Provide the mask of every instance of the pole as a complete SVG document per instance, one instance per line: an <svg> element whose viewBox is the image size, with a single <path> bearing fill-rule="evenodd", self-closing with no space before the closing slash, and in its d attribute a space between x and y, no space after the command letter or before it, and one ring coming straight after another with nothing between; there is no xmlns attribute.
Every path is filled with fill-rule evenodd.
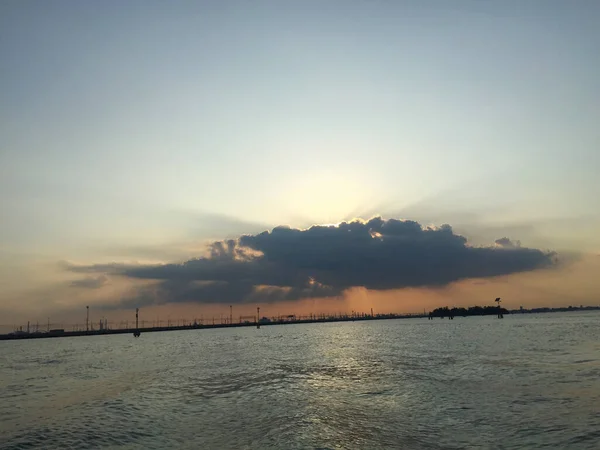
<svg viewBox="0 0 600 450"><path fill-rule="evenodd" d="M230 326L233 322L232 321L232 305L230 305L230 322L229 320Z"/></svg>
<svg viewBox="0 0 600 450"><path fill-rule="evenodd" d="M260 329L260 307L257 307L257 322L256 320L257 325L257 329Z"/></svg>
<svg viewBox="0 0 600 450"><path fill-rule="evenodd" d="M86 331L89 331L89 306L86 306Z"/></svg>
<svg viewBox="0 0 600 450"><path fill-rule="evenodd" d="M136 326L133 334L136 338L140 336L139 323L139 308L136 308Z"/></svg>

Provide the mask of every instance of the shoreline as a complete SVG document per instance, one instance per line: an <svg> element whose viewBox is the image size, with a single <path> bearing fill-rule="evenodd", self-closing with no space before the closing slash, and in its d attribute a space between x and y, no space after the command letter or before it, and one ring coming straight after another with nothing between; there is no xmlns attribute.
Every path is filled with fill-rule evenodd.
<svg viewBox="0 0 600 450"><path fill-rule="evenodd" d="M252 322L215 324L198 324L154 327L99 330L81 331L61 331L37 332L28 333L26 332L0 335L0 340L12 340L35 339L67 337L94 336L104 335L127 334L132 334L137 331L141 333L190 330L233 328L282 325L321 323L348 322L397 319L420 318L425 318L429 315L417 314L390 314L381 316L333 317L291 320L269 321Z"/></svg>
<svg viewBox="0 0 600 450"><path fill-rule="evenodd" d="M82 331L73 331L51 330L47 332L17 332L6 334L0 334L0 340L14 340L68 337L95 336L123 334L134 334L137 330L140 333L193 330L232 328L300 324L325 323L348 322L382 320L420 318L430 318L429 313L425 314L391 314L355 316L346 316L311 318L291 320L261 320L257 325L257 321L239 323L207 324L198 324L136 328L113 329ZM536 314L541 313L595 311L600 310L600 306L590 306L586 307L535 308L527 310L509 310L508 315ZM494 314L471 314L465 316L456 314L455 318L475 316L473 317L490 316ZM435 319L444 317L434 316Z"/></svg>

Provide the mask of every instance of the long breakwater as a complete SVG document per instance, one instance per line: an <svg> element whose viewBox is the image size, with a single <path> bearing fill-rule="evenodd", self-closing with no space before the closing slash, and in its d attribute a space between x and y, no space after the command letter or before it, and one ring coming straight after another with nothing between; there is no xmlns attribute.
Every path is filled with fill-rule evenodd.
<svg viewBox="0 0 600 450"><path fill-rule="evenodd" d="M265 319L250 321L244 321L237 323L211 323L207 324L197 323L191 323L183 325L161 326L153 326L149 327L83 330L68 331L61 329L56 329L43 332L37 332L17 331L12 333L0 335L0 340L13 340L67 337L92 336L137 333L141 334L153 332L214 329L246 327L258 327L274 325L281 325L359 321L415 318L419 317L422 318L427 316L423 314L380 314L382 315L330 316L314 316L305 318Z"/></svg>

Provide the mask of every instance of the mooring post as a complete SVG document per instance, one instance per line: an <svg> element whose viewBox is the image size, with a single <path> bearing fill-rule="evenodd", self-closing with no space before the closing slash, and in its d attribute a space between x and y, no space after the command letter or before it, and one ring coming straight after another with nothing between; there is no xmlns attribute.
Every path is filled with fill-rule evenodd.
<svg viewBox="0 0 600 450"><path fill-rule="evenodd" d="M135 330L133 334L136 338L140 336L139 325L139 308L136 308L136 325Z"/></svg>

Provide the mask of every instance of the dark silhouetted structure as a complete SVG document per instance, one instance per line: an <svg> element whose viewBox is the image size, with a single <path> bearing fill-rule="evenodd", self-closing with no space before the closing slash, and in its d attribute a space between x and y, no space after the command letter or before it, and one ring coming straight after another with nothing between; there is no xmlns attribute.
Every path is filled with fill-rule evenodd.
<svg viewBox="0 0 600 450"><path fill-rule="evenodd" d="M136 327L133 334L136 338L140 336L141 333L139 329L139 308L136 308Z"/></svg>
<svg viewBox="0 0 600 450"><path fill-rule="evenodd" d="M479 306L474 306L467 308L447 308L449 307L437 308L429 313L429 319L433 319L435 317L440 317L440 318L460 316L464 317L471 316L498 315L499 310L497 306L487 306L483 307ZM503 308L499 308L502 314L507 314L510 312Z"/></svg>
<svg viewBox="0 0 600 450"><path fill-rule="evenodd" d="M495 301L497 304L497 317L500 319L504 318L503 317L503 311L501 307L500 306L501 298L496 298Z"/></svg>

